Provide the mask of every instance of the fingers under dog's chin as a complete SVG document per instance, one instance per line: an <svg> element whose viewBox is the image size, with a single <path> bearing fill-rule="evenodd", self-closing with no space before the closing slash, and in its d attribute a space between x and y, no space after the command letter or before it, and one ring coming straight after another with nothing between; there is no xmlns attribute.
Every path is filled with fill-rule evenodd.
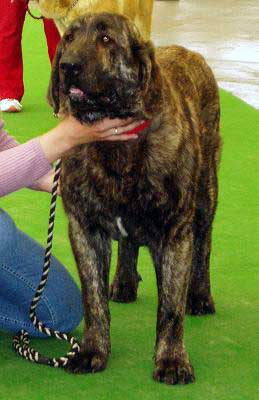
<svg viewBox="0 0 259 400"><path fill-rule="evenodd" d="M104 120L105 118L122 120L122 119L126 122L122 123L119 123L119 125L126 125L133 120L132 119L132 118L136 118L136 116L133 112L129 111L111 110L113 111L107 110L91 110L77 109L71 106L70 110L71 114L78 120L83 123L90 125L97 123Z"/></svg>

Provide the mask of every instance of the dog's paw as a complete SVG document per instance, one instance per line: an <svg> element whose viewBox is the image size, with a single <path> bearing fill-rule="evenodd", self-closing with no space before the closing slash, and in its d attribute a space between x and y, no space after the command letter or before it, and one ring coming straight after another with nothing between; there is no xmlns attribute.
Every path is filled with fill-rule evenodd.
<svg viewBox="0 0 259 400"><path fill-rule="evenodd" d="M180 359L176 358L171 359L167 357L156 362L156 367L153 374L153 378L157 381L172 385L179 384L186 384L194 382L195 378L193 369L190 363L187 359Z"/></svg>
<svg viewBox="0 0 259 400"><path fill-rule="evenodd" d="M215 307L213 299L211 296L206 297L198 296L189 296L187 302L186 308L186 312L187 314L200 316L208 314L214 314L215 312Z"/></svg>
<svg viewBox="0 0 259 400"><path fill-rule="evenodd" d="M128 303L136 301L137 297L137 293L139 281L143 280L142 279L140 275L138 274L136 278L131 280L127 282L123 282L116 278L115 278L113 282L110 286L110 298L112 301L124 303Z"/></svg>
<svg viewBox="0 0 259 400"><path fill-rule="evenodd" d="M107 364L107 356L102 355L101 353L87 352L79 352L79 353L69 360L65 368L67 372L79 374L89 373L93 373L101 371L105 369Z"/></svg>

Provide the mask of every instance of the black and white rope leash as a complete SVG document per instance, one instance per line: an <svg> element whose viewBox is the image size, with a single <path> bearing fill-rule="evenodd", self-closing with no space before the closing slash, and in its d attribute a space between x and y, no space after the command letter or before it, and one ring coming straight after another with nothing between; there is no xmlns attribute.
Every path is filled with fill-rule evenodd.
<svg viewBox="0 0 259 400"><path fill-rule="evenodd" d="M71 347L70 351L65 356L58 358L47 358L29 346L30 342L29 335L25 330L22 330L15 335L13 339L13 347L15 351L24 358L30 361L41 364L57 367L65 367L69 359L75 356L80 350L80 346L77 340L70 335L46 327L36 316L36 309L42 295L44 289L47 282L50 265L54 224L55 217L56 203L58 192L58 184L61 168L61 160L58 160L55 167L55 173L53 183L50 210L48 232L47 244L45 252L43 271L41 280L30 306L29 314L33 325L41 332L48 336L57 338L57 339L66 341L70 343Z"/></svg>

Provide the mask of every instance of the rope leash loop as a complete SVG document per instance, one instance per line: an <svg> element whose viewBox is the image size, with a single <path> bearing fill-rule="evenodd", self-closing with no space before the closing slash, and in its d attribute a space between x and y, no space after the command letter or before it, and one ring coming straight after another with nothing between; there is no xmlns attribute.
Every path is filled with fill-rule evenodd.
<svg viewBox="0 0 259 400"><path fill-rule="evenodd" d="M45 365L64 368L66 366L69 359L74 357L80 350L79 342L72 336L47 327L37 318L35 311L40 300L47 282L50 266L51 255L54 226L56 206L58 191L58 185L61 169L61 160L58 160L55 167L55 171L53 183L49 219L47 242L45 253L43 271L41 279L30 306L29 316L34 327L48 336L57 338L59 340L67 341L71 346L70 350L66 355L59 358L48 358L42 355L31 347L29 346L30 342L29 335L25 330L22 330L15 335L13 339L13 347L15 352L24 358L32 362Z"/></svg>

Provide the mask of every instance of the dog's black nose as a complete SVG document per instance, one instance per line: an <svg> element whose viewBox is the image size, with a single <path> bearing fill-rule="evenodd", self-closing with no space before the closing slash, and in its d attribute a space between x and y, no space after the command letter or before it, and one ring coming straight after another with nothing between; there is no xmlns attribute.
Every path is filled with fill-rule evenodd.
<svg viewBox="0 0 259 400"><path fill-rule="evenodd" d="M79 74L79 73L82 69L82 65L77 63L74 63L64 62L60 64L60 68L66 73L72 74L75 75Z"/></svg>

